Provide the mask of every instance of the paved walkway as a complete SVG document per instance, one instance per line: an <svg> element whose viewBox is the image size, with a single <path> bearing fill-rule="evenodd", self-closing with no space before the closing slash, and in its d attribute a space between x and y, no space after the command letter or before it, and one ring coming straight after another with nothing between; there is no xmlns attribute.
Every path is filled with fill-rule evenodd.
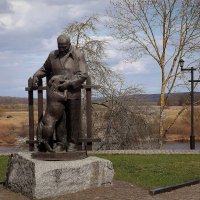
<svg viewBox="0 0 200 200"><path fill-rule="evenodd" d="M148 150L106 150L92 151L88 151L89 156L90 155L95 154L200 154L200 150L166 150L154 149L150 149ZM0 150L0 155L10 155L12 153L18 153L22 151L19 150L12 150L11 152L1 151ZM22 152L29 152L27 150L25 151Z"/></svg>
<svg viewBox="0 0 200 200"><path fill-rule="evenodd" d="M152 149L148 150L109 150L93 151L88 151L88 154L200 154L200 150L167 150Z"/></svg>

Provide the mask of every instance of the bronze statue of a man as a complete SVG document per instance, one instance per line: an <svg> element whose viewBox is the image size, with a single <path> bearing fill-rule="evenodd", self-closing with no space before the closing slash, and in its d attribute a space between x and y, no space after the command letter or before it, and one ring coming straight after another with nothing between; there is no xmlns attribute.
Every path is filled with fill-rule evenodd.
<svg viewBox="0 0 200 200"><path fill-rule="evenodd" d="M70 39L66 34L61 34L57 39L58 46L58 50L52 51L49 55L43 66L33 75L33 87L37 87L39 79L46 77L47 81L47 105L45 114L41 122L38 127L38 131L41 136L41 143L45 150L51 152L57 152L65 150L67 146L68 151L76 150L77 141L79 136L80 126L80 116L81 94L81 86L88 76L88 71L86 63L83 55L79 49L71 45ZM52 145L53 138L56 138L56 144ZM40 151L40 144L39 149Z"/></svg>

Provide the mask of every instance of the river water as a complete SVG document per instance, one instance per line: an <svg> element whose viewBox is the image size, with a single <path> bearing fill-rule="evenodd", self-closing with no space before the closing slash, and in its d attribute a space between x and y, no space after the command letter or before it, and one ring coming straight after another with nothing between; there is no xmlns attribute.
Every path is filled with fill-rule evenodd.
<svg viewBox="0 0 200 200"><path fill-rule="evenodd" d="M187 142L167 142L163 145L162 149L167 150L189 150L190 148L190 143L189 141ZM6 153L10 154L8 153L23 152L29 152L28 147L6 146L0 146L0 153ZM196 142L195 144L195 148L196 150L200 150L200 142Z"/></svg>
<svg viewBox="0 0 200 200"><path fill-rule="evenodd" d="M189 141L187 142L168 142L164 144L162 149L171 150L189 150L190 148L190 143ZM195 144L195 148L196 150L200 150L200 142L196 142Z"/></svg>

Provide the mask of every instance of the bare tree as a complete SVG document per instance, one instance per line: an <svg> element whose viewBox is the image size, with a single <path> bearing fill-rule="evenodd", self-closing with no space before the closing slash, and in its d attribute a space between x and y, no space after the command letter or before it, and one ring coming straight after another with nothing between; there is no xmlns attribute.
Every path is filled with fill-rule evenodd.
<svg viewBox="0 0 200 200"><path fill-rule="evenodd" d="M101 105L100 109L96 109L94 113L96 119L94 123L94 132L97 133L102 140L101 144L99 148L108 149L130 149L147 148L158 147L158 133L157 135L154 133L158 132L155 121L157 120L156 114L154 109L147 104L144 100L141 89L137 87L124 87L123 82L119 82L115 83L112 79L109 88L105 89L105 95L102 101L96 103L97 105Z"/></svg>
<svg viewBox="0 0 200 200"><path fill-rule="evenodd" d="M107 81L108 76L113 74L115 72L112 72L107 66L106 68L105 57L105 49L106 41L98 39L96 26L99 21L97 17L98 16L90 16L92 17L87 17L81 21L76 21L66 26L64 30L64 33L69 34L72 41L72 42L75 46L80 48L84 53L89 70L90 77L92 78L93 83L99 84L100 85L104 85Z"/></svg>
<svg viewBox="0 0 200 200"><path fill-rule="evenodd" d="M178 61L183 57L187 57L193 66L199 61L199 56L196 56L200 49L200 2L197 0L151 0L118 0L112 2L111 8L108 12L111 20L109 26L113 31L113 33L116 38L126 42L125 50L129 53L132 58L136 58L140 55L148 55L155 61L160 69L161 75L160 110L159 132L162 140L164 134L163 124L164 118L164 110L166 106L166 103L175 84L180 71L179 70Z"/></svg>
<svg viewBox="0 0 200 200"><path fill-rule="evenodd" d="M124 84L122 78L117 74L109 69L104 61L105 59L105 47L106 41L99 40L95 34L97 33L96 24L98 21L97 17L93 16L85 19L81 22L74 22L68 25L64 30L64 32L70 35L73 44L84 52L89 69L90 76L92 77L92 82L100 85L101 87L98 91L97 96L99 100L98 104L105 108L101 119L96 115L97 113L94 108L93 116L94 128L94 134L103 133L103 144L106 144L106 149L114 142L118 144L118 148L127 148L134 144L142 143L145 139L146 144L152 137L150 127L151 121L147 121L151 117L145 118L150 113L141 103L141 98L139 101L138 95L141 91L136 87L130 87L124 88ZM136 94L138 98L134 98ZM83 123L83 130L85 126ZM83 120L84 118L84 112L83 114Z"/></svg>

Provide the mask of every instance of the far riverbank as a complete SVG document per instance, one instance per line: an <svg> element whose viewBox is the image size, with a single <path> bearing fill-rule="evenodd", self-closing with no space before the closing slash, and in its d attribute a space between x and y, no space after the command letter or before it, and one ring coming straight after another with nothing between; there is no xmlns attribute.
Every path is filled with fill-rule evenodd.
<svg viewBox="0 0 200 200"><path fill-rule="evenodd" d="M167 142L162 146L161 150L190 150L190 143L189 141L185 142L186 141L182 142L174 141L176 142ZM7 153L24 152L28 152L29 150L28 151L28 146L21 147L19 146L0 146L0 153ZM195 150L200 150L200 141L199 141L195 143Z"/></svg>

